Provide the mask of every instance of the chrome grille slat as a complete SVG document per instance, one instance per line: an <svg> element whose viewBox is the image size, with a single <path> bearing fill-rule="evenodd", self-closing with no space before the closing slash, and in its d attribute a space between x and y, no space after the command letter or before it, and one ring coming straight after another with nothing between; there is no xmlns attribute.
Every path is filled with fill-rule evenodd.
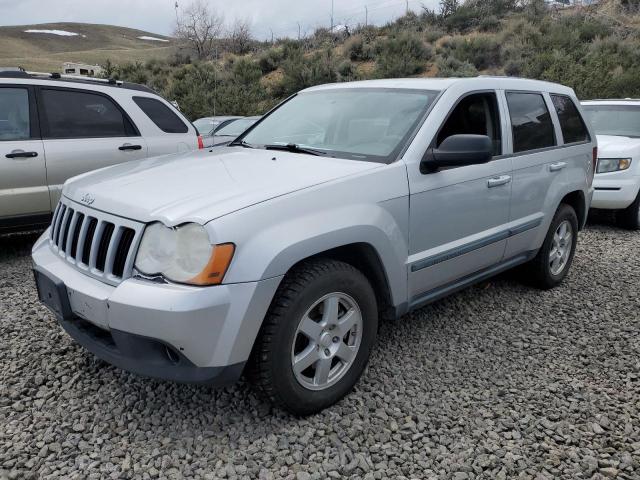
<svg viewBox="0 0 640 480"><path fill-rule="evenodd" d="M99 220L92 240L90 251L90 256L88 265L90 269L96 269L96 263L100 241L106 225L105 222Z"/></svg>
<svg viewBox="0 0 640 480"><path fill-rule="evenodd" d="M124 230L122 226L114 226L109 243L105 260L105 264L104 271L105 275L109 276L113 274L113 264L117 251L117 245L119 244L121 236Z"/></svg>
<svg viewBox="0 0 640 480"><path fill-rule="evenodd" d="M70 224L71 221L75 212L72 208L67 208L65 214L61 223L58 247L59 247L59 254L65 255L66 253L67 237Z"/></svg>
<svg viewBox="0 0 640 480"><path fill-rule="evenodd" d="M53 242L56 247L59 245L59 237L60 229L64 216L66 209L66 205L62 204L60 208L60 212L56 221L53 237Z"/></svg>
<svg viewBox="0 0 640 480"><path fill-rule="evenodd" d="M53 215L52 220L50 232L50 240L53 240L55 236L55 228L57 224L58 216L59 218L61 207L62 209L62 205L63 204L59 203L58 204Z"/></svg>
<svg viewBox="0 0 640 480"><path fill-rule="evenodd" d="M115 286L131 276L136 254L145 225L141 223L92 209L63 197L54 212L49 239L51 249L65 259L72 266L83 273Z"/></svg>
<svg viewBox="0 0 640 480"><path fill-rule="evenodd" d="M80 213L75 211L69 226L67 230L68 230L66 240L65 248L64 252L67 257L71 256L72 251L71 253L72 247L74 234L76 230L76 224L78 220Z"/></svg>

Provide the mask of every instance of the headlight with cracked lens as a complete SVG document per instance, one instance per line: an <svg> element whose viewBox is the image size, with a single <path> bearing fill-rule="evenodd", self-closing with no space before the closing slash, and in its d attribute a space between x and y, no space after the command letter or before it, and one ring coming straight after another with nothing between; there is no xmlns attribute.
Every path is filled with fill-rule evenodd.
<svg viewBox="0 0 640 480"><path fill-rule="evenodd" d="M608 173L612 172L625 170L629 168L631 163L631 158L612 159L608 159L602 158L598 159L597 172L595 173Z"/></svg>
<svg viewBox="0 0 640 480"><path fill-rule="evenodd" d="M211 245L208 235L204 227L198 224L190 223L174 228L166 227L158 221L146 227L136 258L135 267L142 274L151 276L160 275L170 281L195 285L215 285L221 283L233 256L235 248L234 244L227 244Z"/></svg>

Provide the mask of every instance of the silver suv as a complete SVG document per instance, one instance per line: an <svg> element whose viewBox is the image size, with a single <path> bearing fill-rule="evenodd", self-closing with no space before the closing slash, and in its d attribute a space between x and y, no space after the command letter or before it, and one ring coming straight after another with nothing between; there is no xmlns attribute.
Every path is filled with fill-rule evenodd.
<svg viewBox="0 0 640 480"><path fill-rule="evenodd" d="M62 184L69 178L88 171L124 162L165 154L192 151L202 145L193 126L170 104L146 87L129 83L46 74L33 74L22 71L0 70L0 233L47 225L51 222L51 214L59 200Z"/></svg>
<svg viewBox="0 0 640 480"><path fill-rule="evenodd" d="M366 366L381 318L395 318L516 265L525 265L530 280L542 288L556 287L567 275L592 196L593 164L596 154L595 137L582 119L581 108L572 90L557 84L505 78L383 80L319 86L301 92L277 107L227 147L182 156L122 164L66 182L52 225L32 248L40 299L54 311L65 330L90 352L119 367L139 374L176 381L227 384L246 372L273 402L298 415L311 414L336 402L351 390Z"/></svg>

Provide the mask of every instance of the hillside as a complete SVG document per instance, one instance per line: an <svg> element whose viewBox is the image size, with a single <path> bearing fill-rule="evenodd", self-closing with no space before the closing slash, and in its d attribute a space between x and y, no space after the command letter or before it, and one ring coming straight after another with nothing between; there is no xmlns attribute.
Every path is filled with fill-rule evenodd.
<svg viewBox="0 0 640 480"><path fill-rule="evenodd" d="M63 62L81 62L93 64L103 64L109 59L124 62L146 61L151 58L163 59L167 58L177 51L177 45L173 38L134 29L105 25L78 23L50 23L44 24L0 27L0 66L21 66L29 70L44 71L60 71Z"/></svg>

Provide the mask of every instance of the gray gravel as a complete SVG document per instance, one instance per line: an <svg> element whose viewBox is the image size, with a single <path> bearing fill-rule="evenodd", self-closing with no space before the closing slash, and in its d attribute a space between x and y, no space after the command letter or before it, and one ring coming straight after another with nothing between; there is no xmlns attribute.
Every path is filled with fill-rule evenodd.
<svg viewBox="0 0 640 480"><path fill-rule="evenodd" d="M265 404L245 383L222 390L157 382L127 374L96 359L75 345L37 302L28 253L35 236L0 238L0 478L284 478L300 480L334 478L449 478L459 480L475 478L640 478L640 234L619 230L608 224L592 224L582 235L572 272L563 287L543 293L524 286L508 275L473 288L403 318L399 324L383 324L372 362L356 390L338 405L308 419L296 419Z"/></svg>

